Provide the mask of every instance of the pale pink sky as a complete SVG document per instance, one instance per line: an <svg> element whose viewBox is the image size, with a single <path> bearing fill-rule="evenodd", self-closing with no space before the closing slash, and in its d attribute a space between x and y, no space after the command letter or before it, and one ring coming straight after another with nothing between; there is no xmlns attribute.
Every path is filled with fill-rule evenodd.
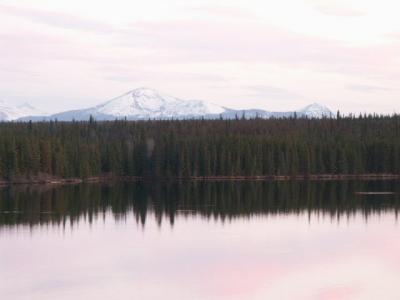
<svg viewBox="0 0 400 300"><path fill-rule="evenodd" d="M0 0L0 99L13 103L28 102L48 112L92 106L138 87L146 86L183 99L200 99L235 108L255 107L270 110L292 110L313 102L320 102L334 110L339 109L344 112L374 112L385 113L400 112L400 19L398 15L400 4L395 0L282 0L278 1L260 0L213 1L207 0L163 0L115 0L111 1L79 0Z"/></svg>

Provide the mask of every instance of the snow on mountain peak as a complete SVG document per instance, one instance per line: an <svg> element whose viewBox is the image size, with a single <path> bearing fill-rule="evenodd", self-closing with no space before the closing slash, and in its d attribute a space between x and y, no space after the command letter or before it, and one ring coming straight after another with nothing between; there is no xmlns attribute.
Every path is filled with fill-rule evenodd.
<svg viewBox="0 0 400 300"><path fill-rule="evenodd" d="M155 90L150 88L142 87L140 88L138 88L131 91L129 92L131 93L133 97L158 97L160 96L158 92Z"/></svg>
<svg viewBox="0 0 400 300"><path fill-rule="evenodd" d="M31 104L26 103L19 105L12 105L3 100L0 100L0 121L11 121L16 120L23 117L30 116L38 115L42 115L42 113L30 105Z"/></svg>
<svg viewBox="0 0 400 300"><path fill-rule="evenodd" d="M35 108L30 104L26 102L18 106L17 107L21 109L26 109L35 110Z"/></svg>
<svg viewBox="0 0 400 300"><path fill-rule="evenodd" d="M186 116L197 116L222 113L226 110L219 106L208 103L198 100L183 100L170 96L162 94L152 89L146 88L138 88L127 93L119 97L115 98L92 109L91 112L94 116L98 114L109 115L117 117L156 118L166 118Z"/></svg>
<svg viewBox="0 0 400 300"><path fill-rule="evenodd" d="M327 107L315 102L305 107L299 111L301 113L308 117L318 118L325 117L329 117L333 114L332 113Z"/></svg>
<svg viewBox="0 0 400 300"><path fill-rule="evenodd" d="M130 120L165 119L181 119L200 118L213 119L218 118L231 119L235 118L239 115L244 115L248 118L253 118L258 117L265 118L269 118L273 117L280 118L290 117L296 115L300 117L319 118L332 116L332 112L326 107L318 103L314 103L307 106L302 109L294 111L273 112L260 109L252 109L238 110L224 107L201 100L185 100L160 93L154 89L142 87L130 91L120 96L93 107L85 109L66 111L48 116L40 113L28 104L12 107L7 106L4 101L0 101L0 120L15 120L21 118L21 120L52 120L56 119L61 121L82 120L88 120L91 116L98 120L110 120L126 118Z"/></svg>

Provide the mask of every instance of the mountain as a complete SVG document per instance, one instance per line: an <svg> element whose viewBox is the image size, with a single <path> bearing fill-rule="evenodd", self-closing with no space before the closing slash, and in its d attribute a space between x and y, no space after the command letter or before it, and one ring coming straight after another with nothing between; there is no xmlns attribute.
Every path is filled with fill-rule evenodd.
<svg viewBox="0 0 400 300"><path fill-rule="evenodd" d="M17 120L21 118L30 116L43 115L43 112L40 111L33 107L29 104L25 103L21 105L12 105L8 104L4 101L0 100L0 121L12 121Z"/></svg>
<svg viewBox="0 0 400 300"><path fill-rule="evenodd" d="M256 118L254 117L269 118L274 117L278 118L294 116L295 114L300 117L320 118L326 116L331 116L332 112L326 107L316 103L310 105L297 111L279 112L274 112L257 109L252 109L238 110L220 106L201 100L184 100L162 94L152 89L144 88L138 88L123 95L91 108L62 112L46 117L45 116L25 117L20 120L57 120L61 121L82 120L87 120L92 116L97 120L112 120L125 118L129 120L170 119L181 119L200 118L213 119L220 118L231 119L244 116L247 118Z"/></svg>
<svg viewBox="0 0 400 300"><path fill-rule="evenodd" d="M91 108L80 110L68 111L50 116L59 120L86 120L91 116L97 119L102 120L127 118L136 120L141 119L159 119L182 118L194 118L209 115L219 115L226 110L222 107L199 100L183 100L173 97L161 94L154 90L146 88L140 88L131 91L119 97L115 98L97 106Z"/></svg>
<svg viewBox="0 0 400 300"><path fill-rule="evenodd" d="M299 110L293 111L286 111L281 112L277 111L267 111L259 109L255 109L237 110L228 109L222 114L223 118L230 119L243 116L243 115L247 118L256 118L256 117L268 119L269 118L287 118L297 116L297 117L318 118L329 117L334 116L332 112L325 106L321 105L317 103L312 104L307 106Z"/></svg>
<svg viewBox="0 0 400 300"><path fill-rule="evenodd" d="M297 113L303 116L306 116L310 118L315 118L328 117L333 116L333 114L330 110L330 109L325 106L321 105L317 103L313 103L298 111Z"/></svg>

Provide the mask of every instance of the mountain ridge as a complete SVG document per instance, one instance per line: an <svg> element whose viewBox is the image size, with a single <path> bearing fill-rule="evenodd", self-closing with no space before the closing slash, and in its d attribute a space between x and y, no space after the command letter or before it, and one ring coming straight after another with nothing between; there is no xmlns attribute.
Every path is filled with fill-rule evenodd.
<svg viewBox="0 0 400 300"><path fill-rule="evenodd" d="M218 105L202 100L184 100L160 93L153 89L143 87L135 89L92 107L84 109L71 110L58 113L47 116L37 116L39 115L24 116L18 120L25 121L29 120L34 121L47 120L72 121L72 120L81 121L87 120L92 117L98 120L108 120L123 119L134 120L163 119L191 119L196 118L215 119L220 118L227 119L231 119L244 116L247 118L253 118L257 117L264 118L280 118L297 116L299 117L320 118L333 116L333 113L327 107L315 102L298 110L292 111L269 111L261 109L234 109Z"/></svg>
<svg viewBox="0 0 400 300"><path fill-rule="evenodd" d="M45 114L28 103L24 103L19 105L12 105L3 100L0 100L0 121L12 121L20 119L26 117L33 115L31 114L45 115Z"/></svg>

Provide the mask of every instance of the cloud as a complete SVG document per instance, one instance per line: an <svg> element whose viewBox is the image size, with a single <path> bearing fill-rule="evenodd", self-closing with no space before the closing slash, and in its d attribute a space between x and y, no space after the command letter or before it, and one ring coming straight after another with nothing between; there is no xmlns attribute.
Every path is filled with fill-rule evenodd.
<svg viewBox="0 0 400 300"><path fill-rule="evenodd" d="M58 12L53 12L41 10L29 9L14 6L0 5L0 13L28 19L33 22L47 25L59 28L74 30L78 30L104 34L109 33L114 31L114 29L111 25L101 22L85 17L85 18L73 15L70 15Z"/></svg>
<svg viewBox="0 0 400 300"><path fill-rule="evenodd" d="M103 79L118 82L135 82L146 81L150 82L155 80L160 81L164 81L166 82L172 80L186 82L202 82L225 83L232 79L230 78L232 77L213 74L209 72L203 73L196 73L192 70L183 70L174 68L170 69L152 68L148 63L146 67L138 63L136 64L140 70L126 66L111 63L100 66L96 68L96 72L103 75Z"/></svg>
<svg viewBox="0 0 400 300"><path fill-rule="evenodd" d="M289 67L318 71L367 76L384 76L392 78L400 78L400 70L397 66L397 57L400 50L400 43L371 45L367 47L353 47L344 42L332 39L294 32L259 22L230 22L195 20L179 20L177 21L139 22L131 24L129 29L123 33L124 38L118 42L118 46L132 48L140 46L151 50L147 55L153 63L177 63L181 64L210 62L219 63L231 62L242 63L270 63L283 65Z"/></svg>
<svg viewBox="0 0 400 300"><path fill-rule="evenodd" d="M193 74L183 73L178 71L174 72L164 72L146 71L142 71L138 73L131 71L121 72L109 73L105 73L104 79L117 82L126 82L149 81L155 80L164 81L174 80L185 81L193 81L219 82L224 82L229 81L227 77L209 74Z"/></svg>
<svg viewBox="0 0 400 300"><path fill-rule="evenodd" d="M382 92L386 92L393 91L393 89L379 86L368 85L364 85L360 84L361 85L351 85L347 86L347 89L359 92L368 93Z"/></svg>
<svg viewBox="0 0 400 300"><path fill-rule="evenodd" d="M361 17L367 14L357 9L352 8L348 1L332 0L307 0L316 10L325 15L331 16L348 17Z"/></svg>
<svg viewBox="0 0 400 300"><path fill-rule="evenodd" d="M365 16L365 13L350 8L338 6L327 6L322 5L314 7L320 12L326 15L334 16L347 17L360 17Z"/></svg>
<svg viewBox="0 0 400 300"><path fill-rule="evenodd" d="M396 42L400 42L400 32L395 32L387 34L386 33L386 37L387 37L393 41Z"/></svg>
<svg viewBox="0 0 400 300"><path fill-rule="evenodd" d="M244 89L248 91L245 96L252 96L261 97L265 98L278 100L279 99L285 100L288 99L299 99L303 97L300 95L290 90L272 86L264 85L256 85L254 86L248 86L244 88Z"/></svg>
<svg viewBox="0 0 400 300"><path fill-rule="evenodd" d="M282 60L295 62L304 59L308 60L324 53L322 50L334 47L336 42L295 33L260 23L253 22L235 23L237 22L199 21L194 20L186 21L148 22L139 22L132 24L131 35L143 40L147 47L158 50L157 55L168 55L170 59L174 57L178 60L189 58L195 61L272 61ZM132 39L132 46L137 46L137 39ZM125 46L130 46L131 42L125 38Z"/></svg>
<svg viewBox="0 0 400 300"><path fill-rule="evenodd" d="M195 11L199 12L203 12L212 16L225 17L238 19L236 18L243 19L250 19L254 20L258 17L253 13L242 8L238 8L231 6L209 5L205 5L201 6L194 6L189 9Z"/></svg>

